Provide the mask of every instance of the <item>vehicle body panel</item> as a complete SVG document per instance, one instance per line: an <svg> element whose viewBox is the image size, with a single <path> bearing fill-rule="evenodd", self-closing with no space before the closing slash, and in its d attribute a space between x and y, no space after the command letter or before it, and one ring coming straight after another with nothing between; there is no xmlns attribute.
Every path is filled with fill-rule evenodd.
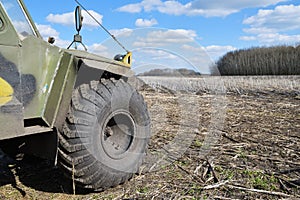
<svg viewBox="0 0 300 200"><path fill-rule="evenodd" d="M24 132L24 128L23 119L24 117L23 112L22 95L20 95L20 90L21 80L20 69L16 67L19 65L19 59L21 52L19 45L19 40L16 31L11 27L13 27L10 21L5 14L5 12L0 5L0 18L2 26L0 28L0 76L2 80L0 87L2 88L7 87L4 85L8 84L13 90L13 95L8 98L12 99L8 102L2 99L7 97L7 95L3 94L0 96L1 102L4 102L0 106L0 138L6 138L15 137ZM15 62L8 61L10 60Z"/></svg>
<svg viewBox="0 0 300 200"><path fill-rule="evenodd" d="M108 72L120 76L128 77L134 75L130 68L121 62L109 59L93 54L84 51L63 49L50 44L42 39L35 25L21 0L19 0L20 5L23 9L28 21L29 21L35 34L22 37L18 34L6 12L2 6L0 6L0 20L4 23L0 29L0 78L4 80L0 82L3 86L7 83L11 85L14 91L11 101L5 102L6 95L0 96L5 104L0 106L0 140L31 134L24 131L24 120L33 119L41 119L51 128L60 126L65 118L73 90L78 79L88 81L95 80L99 80L104 73ZM92 70L98 73L89 73Z"/></svg>

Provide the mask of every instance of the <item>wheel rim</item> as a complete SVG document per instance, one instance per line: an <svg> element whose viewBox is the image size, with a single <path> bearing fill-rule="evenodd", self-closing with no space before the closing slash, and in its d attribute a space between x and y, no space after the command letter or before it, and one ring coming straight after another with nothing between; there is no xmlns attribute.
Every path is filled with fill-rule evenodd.
<svg viewBox="0 0 300 200"><path fill-rule="evenodd" d="M102 146L106 155L113 159L121 159L125 157L132 150L135 139L135 132L136 130L134 121L132 117L129 112L123 111L118 111L120 112L115 112L109 115L102 129L99 130L103 131L100 134Z"/></svg>

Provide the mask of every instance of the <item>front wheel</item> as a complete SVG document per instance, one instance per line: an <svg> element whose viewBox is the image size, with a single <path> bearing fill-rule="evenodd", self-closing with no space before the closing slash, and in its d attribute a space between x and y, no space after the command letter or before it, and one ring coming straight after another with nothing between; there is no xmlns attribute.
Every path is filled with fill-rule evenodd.
<svg viewBox="0 0 300 200"><path fill-rule="evenodd" d="M59 133L58 163L62 168L69 178L74 175L77 185L96 190L101 190L118 185L129 179L137 172L144 158L150 135L150 120L146 105L141 95L127 83L122 80L106 79L101 79L101 81L93 81L88 84L81 85L73 91L72 99L68 114L65 122Z"/></svg>

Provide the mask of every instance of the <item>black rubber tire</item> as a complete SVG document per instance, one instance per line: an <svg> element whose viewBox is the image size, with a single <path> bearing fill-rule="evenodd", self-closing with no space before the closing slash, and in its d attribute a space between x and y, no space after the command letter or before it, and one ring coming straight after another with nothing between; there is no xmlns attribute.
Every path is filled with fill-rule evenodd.
<svg viewBox="0 0 300 200"><path fill-rule="evenodd" d="M122 80L108 79L102 79L99 81L93 81L88 84L81 84L73 93L71 103L65 122L59 133L58 164L70 179L73 174L77 186L100 191L123 183L132 177L134 173L138 172L140 166L144 158L150 136L150 120L146 105L142 96L127 83Z"/></svg>

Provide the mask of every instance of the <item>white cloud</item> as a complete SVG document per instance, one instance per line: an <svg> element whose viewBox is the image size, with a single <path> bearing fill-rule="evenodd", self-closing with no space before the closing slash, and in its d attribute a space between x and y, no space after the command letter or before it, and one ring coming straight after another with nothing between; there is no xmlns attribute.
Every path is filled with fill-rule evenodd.
<svg viewBox="0 0 300 200"><path fill-rule="evenodd" d="M151 31L145 36L147 37L140 37L134 42L133 46L136 47L160 47L167 46L171 44L195 42L195 38L198 36L194 30L176 29L174 30L157 30Z"/></svg>
<svg viewBox="0 0 300 200"><path fill-rule="evenodd" d="M205 50L208 52L226 52L236 50L236 48L232 46L229 45L227 46L212 45L210 45L212 46L209 46L205 47Z"/></svg>
<svg viewBox="0 0 300 200"><path fill-rule="evenodd" d="M75 19L74 12L68 12L70 13L58 14L49 14L46 19L50 22L53 23L65 25L70 26L70 25L74 25L75 21ZM97 22L95 22L87 12L83 11L82 10L83 22L83 26L93 27L97 27L98 26ZM89 10L89 13L93 15L101 24L102 22L103 16L100 14L92 10Z"/></svg>
<svg viewBox="0 0 300 200"><path fill-rule="evenodd" d="M142 19L140 18L136 20L135 25L138 27L151 27L158 24L157 20L153 18L149 20L145 19Z"/></svg>
<svg viewBox="0 0 300 200"><path fill-rule="evenodd" d="M233 13L239 12L241 10L246 8L263 7L271 5L275 5L280 2L284 2L289 0L245 0L241 1L231 0L227 0L225 4L223 0L209 0L211 1L203 0L196 0L183 4L181 2L174 0L160 1L162 0L144 0L139 3L125 5L117 9L118 11L123 12L135 13L139 13L143 11L148 12L156 10L162 13L173 15L203 16L210 17L224 17Z"/></svg>
<svg viewBox="0 0 300 200"><path fill-rule="evenodd" d="M138 4L131 4L127 5L118 9L119 11L124 12L134 13L138 13L142 11L142 7Z"/></svg>
<svg viewBox="0 0 300 200"><path fill-rule="evenodd" d="M204 47L199 46L197 47L188 45L184 45L183 44L182 49L188 52L190 52L190 54L194 54L196 56L193 56L192 61L195 63L200 62L200 58L201 59L206 56L209 56L211 60L217 61L215 60L217 60L222 56L227 53L227 52L236 50L237 48L234 47L229 45L227 46L212 45ZM201 55L203 56L200 56Z"/></svg>
<svg viewBox="0 0 300 200"><path fill-rule="evenodd" d="M124 29L111 30L109 31L112 35L120 37L122 36L123 37L130 37L133 32L133 30L128 28L122 28Z"/></svg>
<svg viewBox="0 0 300 200"><path fill-rule="evenodd" d="M211 46L207 46L204 48L207 53L211 58L211 59L216 61L217 60L222 56L231 51L233 51L237 49L237 48L234 47L230 45L226 46L212 45Z"/></svg>
<svg viewBox="0 0 300 200"><path fill-rule="evenodd" d="M107 51L107 47L101 44L92 44L94 45L90 46L90 50L94 52L102 52Z"/></svg>
<svg viewBox="0 0 300 200"><path fill-rule="evenodd" d="M150 69L161 68L187 68L191 69L192 68L201 71L201 70L207 72L207 67L201 68L201 69L196 68L200 65L205 66L207 65L207 60L209 60L207 55L203 57L202 58L202 54L197 54L197 57L189 57L183 53L182 52L170 51L164 49L150 48L144 48L146 49L140 48L142 49L137 49L133 54L136 59L133 68L136 71L149 71ZM193 59L196 58L196 60Z"/></svg>
<svg viewBox="0 0 300 200"><path fill-rule="evenodd" d="M284 31L300 29L300 4L299 6L291 5L285 5L281 6L277 6L274 10L259 10L257 15L249 17L242 22L247 25L248 25L252 28L262 28L270 30L279 31Z"/></svg>
<svg viewBox="0 0 300 200"><path fill-rule="evenodd" d="M106 57L107 57L111 56L108 53L108 48L102 44L98 44L96 43L88 47L88 50L93 53Z"/></svg>
<svg viewBox="0 0 300 200"><path fill-rule="evenodd" d="M271 45L274 44L289 44L293 45L298 42L300 41L300 34L296 35L291 35L276 33L271 33L267 34L268 33L264 34L260 34L256 36L256 38L260 43L265 44Z"/></svg>
<svg viewBox="0 0 300 200"><path fill-rule="evenodd" d="M139 13L143 11L149 12L156 9L156 7L161 5L162 4L161 0L143 0L142 2L134 4L129 4L121 7L117 9L117 11L124 12L135 13Z"/></svg>
<svg viewBox="0 0 300 200"><path fill-rule="evenodd" d="M278 32L274 29L272 29L265 27L253 27L249 28L243 29L244 32L250 34L254 34L267 33L271 33Z"/></svg>
<svg viewBox="0 0 300 200"><path fill-rule="evenodd" d="M60 24L65 25L73 25L74 23L74 14L72 11L72 13L56 14L49 14L46 18L48 22Z"/></svg>
<svg viewBox="0 0 300 200"><path fill-rule="evenodd" d="M143 28L134 30L128 29L117 30L113 31L113 34L121 33L118 38L124 44L128 42L125 46L133 52L133 57L135 60L132 67L136 70L143 66L162 66L172 68L184 67L189 68L197 67L202 72L208 73L211 60L205 51L205 49L200 47L196 40L198 36L194 30L178 29L173 30L171 29ZM115 44L109 41L103 44L107 46L107 51L112 54ZM96 52L90 46L89 50ZM100 52L102 51L102 47L100 45ZM125 36L126 32L131 33Z"/></svg>
<svg viewBox="0 0 300 200"><path fill-rule="evenodd" d="M53 28L49 25L36 24L37 27L41 35L46 42L48 39L48 37L54 37L55 39L55 45L61 47L61 48L65 48L72 42L70 41L64 40L60 38L60 33Z"/></svg>
<svg viewBox="0 0 300 200"><path fill-rule="evenodd" d="M242 36L241 35L240 40L248 41L252 41L257 40L257 37L253 36Z"/></svg>
<svg viewBox="0 0 300 200"><path fill-rule="evenodd" d="M225 4L224 1L225 0L212 0L208 1L204 0L195 0L191 2L191 7L193 7L195 9L199 9L210 10L217 9L222 10L220 9L236 10L240 10L245 8L264 7L271 5L275 5L281 2L289 1L287 0L244 0L240 1L232 0L227 0Z"/></svg>
<svg viewBox="0 0 300 200"><path fill-rule="evenodd" d="M151 57L153 61L154 60L160 60L167 59L165 60L175 59L179 57L175 55L167 51L166 51L159 49L149 49L145 48L147 49L140 49L139 52L140 54L147 55L147 57Z"/></svg>
<svg viewBox="0 0 300 200"><path fill-rule="evenodd" d="M156 9L162 13L174 15L189 15L189 11L191 11L191 9L190 4L188 4L184 5L179 2L175 1L166 1Z"/></svg>
<svg viewBox="0 0 300 200"><path fill-rule="evenodd" d="M276 7L272 9L259 10L257 14L253 16L246 18L243 22L243 24L250 26L242 31L250 35L243 36L239 38L242 40L249 41L258 40L262 44L278 44L282 43L286 44L289 43L289 44L298 42L300 39L300 34L289 34L289 31L293 31L300 30L300 23L299 25L300 17L300 6L290 5L282 5Z"/></svg>
<svg viewBox="0 0 300 200"><path fill-rule="evenodd" d="M211 59L209 55L206 51L205 48L194 44L185 44L181 46L182 51L183 51L182 55L187 61L195 66L197 66L201 63L205 63L205 65L210 65L207 63L211 62Z"/></svg>
<svg viewBox="0 0 300 200"><path fill-rule="evenodd" d="M44 39L46 39L51 36L51 37L55 37L55 38L59 37L59 32L58 32L49 25L44 25L36 24L37 27L41 35Z"/></svg>
<svg viewBox="0 0 300 200"><path fill-rule="evenodd" d="M70 45L72 41L66 40L64 40L60 38L55 38L56 42L55 40L54 46L55 45L62 48L66 48Z"/></svg>

